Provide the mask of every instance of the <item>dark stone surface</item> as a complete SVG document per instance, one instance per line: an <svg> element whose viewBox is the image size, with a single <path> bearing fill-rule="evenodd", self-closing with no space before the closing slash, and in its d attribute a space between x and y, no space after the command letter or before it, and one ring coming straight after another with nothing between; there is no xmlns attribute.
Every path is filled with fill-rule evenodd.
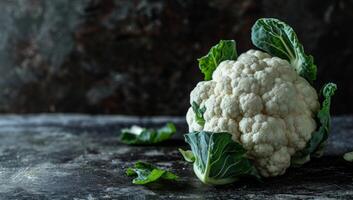
<svg viewBox="0 0 353 200"><path fill-rule="evenodd" d="M335 99L333 112L337 114L353 113L353 80L351 76L353 72L353 25L353 0L303 0L293 1L271 0L209 0L205 1L195 0L175 0L171 1L161 0L61 0L56 1L34 0L2 0L0 6L0 112L68 112L113 113L144 115L183 115L188 107L189 92L201 78L195 59L206 53L210 46L222 38L233 38L237 40L240 53L252 47L249 32L254 21L260 17L277 17L284 20L293 26L302 40L307 51L313 53L319 68L318 88L325 82L332 81L337 83L340 89Z"/></svg>
<svg viewBox="0 0 353 200"><path fill-rule="evenodd" d="M333 121L333 129L325 156L314 160L301 168L291 169L284 175L276 178L266 179L261 183L248 181L221 187L214 187L202 185L194 175L191 166L182 160L176 148L185 146L181 133L185 131L185 123L183 118L174 117L142 118L111 116L55 115L47 115L31 116L0 116L0 199L78 199L194 199L323 199L353 199L353 164L344 161L341 156L345 151L353 150L353 117L336 117ZM158 146L140 147L120 144L117 138L120 128L136 124L151 126L159 126L167 121L172 121L176 123L179 131L173 140ZM125 176L124 170L138 160L144 160L172 170L181 176L181 180L176 183L162 183L146 186L139 186L131 184L131 178Z"/></svg>

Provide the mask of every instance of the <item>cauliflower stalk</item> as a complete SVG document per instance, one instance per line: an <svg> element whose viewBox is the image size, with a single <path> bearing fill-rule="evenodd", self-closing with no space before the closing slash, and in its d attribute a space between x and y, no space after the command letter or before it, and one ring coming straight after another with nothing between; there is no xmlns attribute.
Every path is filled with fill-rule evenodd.
<svg viewBox="0 0 353 200"><path fill-rule="evenodd" d="M239 144L246 150L246 156L257 170L261 176L268 177L282 175L291 165L300 165L310 160L310 156L321 155L330 127L330 117L329 113L330 99L336 89L336 85L331 83L327 84L322 91L324 101L320 107L318 94L311 84L316 78L316 67L313 63L312 56L306 55L292 28L277 19L259 19L252 28L252 40L255 46L266 51L254 50L249 50L238 57L235 48L235 42L231 40L221 40L219 44L213 47L209 54L199 59L200 70L205 74L205 81L200 81L190 94L190 102L191 106L187 112L186 117L190 132L194 134L205 132L219 133L224 132L231 134L234 143ZM201 142L195 140L191 141L188 135L185 140L191 145L194 158L201 157L194 144ZM217 142L209 141L213 146L207 150L212 153L212 148L217 148ZM200 174L195 167L196 160L194 166L195 174ZM224 152L223 157L231 152Z"/></svg>

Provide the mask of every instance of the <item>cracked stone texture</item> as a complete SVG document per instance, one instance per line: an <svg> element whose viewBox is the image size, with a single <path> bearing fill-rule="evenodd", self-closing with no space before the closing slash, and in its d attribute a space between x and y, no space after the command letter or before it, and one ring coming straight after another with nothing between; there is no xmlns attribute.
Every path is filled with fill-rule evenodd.
<svg viewBox="0 0 353 200"><path fill-rule="evenodd" d="M255 20L260 17L276 17L286 21L294 27L308 52L313 54L319 69L319 80L316 85L318 89L324 82L332 81L338 83L339 91L335 99L333 112L337 114L353 113L353 80L351 76L353 72L353 25L353 0L307 0L292 1L270 0L240 0L236 1L226 0L201 1L195 0L188 1L140 0L133 1L119 0L65 0L55 1L33 0L0 1L0 112L68 112L113 113L147 115L183 115L188 107L189 92L202 77L197 66L196 59L207 52L208 48L222 38L234 38L238 43L239 52L252 48L250 41L250 29Z"/></svg>
<svg viewBox="0 0 353 200"><path fill-rule="evenodd" d="M342 154L353 149L353 117L345 116L333 118L332 131L324 157L312 161L300 168L290 168L285 175L274 178L264 179L263 183L247 181L220 187L204 186L193 173L192 166L183 160L176 148L187 148L181 136L186 130L186 125L184 117L164 117L144 118L117 116L54 115L29 115L25 116L11 115L2 115L0 119L0 199L13 200L38 199L42 200L73 199L125 199L188 199L192 200L203 199L309 199L353 199L353 164L342 160ZM156 146L130 146L122 144L118 141L119 129L136 124L151 127L156 127L170 121L174 122L177 126L178 132L170 141ZM138 160L143 160L171 170L181 177L180 182L170 183L159 183L146 186L133 185L130 178L125 175L124 170Z"/></svg>

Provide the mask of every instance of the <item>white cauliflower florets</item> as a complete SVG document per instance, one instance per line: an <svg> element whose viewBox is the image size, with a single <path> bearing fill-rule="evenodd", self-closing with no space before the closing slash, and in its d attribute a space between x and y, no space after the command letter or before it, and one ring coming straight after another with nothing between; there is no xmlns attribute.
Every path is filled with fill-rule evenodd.
<svg viewBox="0 0 353 200"><path fill-rule="evenodd" d="M303 78L297 74L287 61L256 50L250 50L245 53L241 54L236 61L222 61L214 72L211 80L198 83L190 95L190 103L195 102L202 107L207 107L204 115L205 123L202 128L195 120L195 115L191 107L186 116L190 131L230 132L234 140L242 144L247 151L249 158L253 159L255 166L264 177L282 175L290 165L291 156L296 152L303 149L316 128L314 117L319 108L318 96L315 89Z"/></svg>

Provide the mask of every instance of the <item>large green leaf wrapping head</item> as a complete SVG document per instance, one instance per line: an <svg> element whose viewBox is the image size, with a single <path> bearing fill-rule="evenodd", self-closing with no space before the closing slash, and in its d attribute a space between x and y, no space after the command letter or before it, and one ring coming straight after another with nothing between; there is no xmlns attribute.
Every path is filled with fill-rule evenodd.
<svg viewBox="0 0 353 200"><path fill-rule="evenodd" d="M202 131L200 132L194 132L185 135L185 140L191 147L191 151L186 151L180 150L186 161L193 162L194 171L196 175L203 183L213 185L219 185L228 184L238 180L241 176L254 176L260 178L256 170L250 161L250 160L245 157L246 151L242 146L231 139L231 134L227 133L215 133Z"/></svg>

